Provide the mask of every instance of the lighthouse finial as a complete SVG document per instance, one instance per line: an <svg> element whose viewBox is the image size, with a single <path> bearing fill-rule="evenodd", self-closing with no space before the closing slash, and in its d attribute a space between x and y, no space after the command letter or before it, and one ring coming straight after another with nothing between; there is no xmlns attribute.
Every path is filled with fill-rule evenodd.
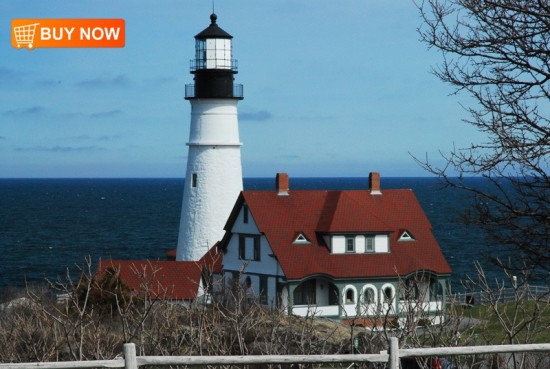
<svg viewBox="0 0 550 369"><path fill-rule="evenodd" d="M215 13L215 0L212 0L212 13L210 17L211 21L211 23L216 23L217 17Z"/></svg>

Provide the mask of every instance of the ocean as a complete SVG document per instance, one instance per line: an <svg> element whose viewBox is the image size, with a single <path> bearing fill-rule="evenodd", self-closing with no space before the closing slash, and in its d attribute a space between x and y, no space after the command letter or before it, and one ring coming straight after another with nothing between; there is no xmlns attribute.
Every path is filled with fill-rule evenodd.
<svg viewBox="0 0 550 369"><path fill-rule="evenodd" d="M28 284L64 278L69 271L73 278L77 276L77 265L82 265L88 255L95 264L100 259L136 259L165 260L165 252L176 247L177 240L184 180L180 179L0 179L0 293L11 287L20 288ZM491 276L498 276L498 270L484 259L481 252L490 248L480 231L460 224L459 213L467 208L472 202L463 192L443 187L439 180L434 178L382 178L381 189L409 188L414 191L432 224L433 230L442 250L453 270L453 289L460 290L460 280L469 275L475 275L473 260L479 260ZM368 189L368 178L290 178L290 189ZM274 178L245 178L244 189L274 189ZM483 184L481 179L470 179L474 183Z"/></svg>

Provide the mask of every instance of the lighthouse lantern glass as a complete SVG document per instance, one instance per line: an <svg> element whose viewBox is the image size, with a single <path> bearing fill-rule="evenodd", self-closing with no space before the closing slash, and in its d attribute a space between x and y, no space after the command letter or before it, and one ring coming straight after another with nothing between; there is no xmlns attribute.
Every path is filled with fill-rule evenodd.
<svg viewBox="0 0 550 369"><path fill-rule="evenodd" d="M206 67L206 40L196 40L196 47L195 64L197 69L202 69Z"/></svg>
<svg viewBox="0 0 550 369"><path fill-rule="evenodd" d="M229 39L213 38L212 39L196 40L196 65L198 69L232 69L232 59L231 40Z"/></svg>

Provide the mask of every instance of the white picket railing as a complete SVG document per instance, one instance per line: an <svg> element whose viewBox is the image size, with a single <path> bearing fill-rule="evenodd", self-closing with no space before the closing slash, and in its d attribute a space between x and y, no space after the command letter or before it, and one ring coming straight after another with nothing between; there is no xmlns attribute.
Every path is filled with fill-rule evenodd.
<svg viewBox="0 0 550 369"><path fill-rule="evenodd" d="M124 344L124 358L112 360L61 362L21 363L0 364L0 369L70 369L93 368L114 368L137 369L142 366L149 365L159 366L180 365L240 365L263 364L302 364L321 363L325 364L336 363L388 362L388 369L399 369L399 358L410 357L444 357L462 355L538 352L550 352L550 344L529 344L507 345L475 346L403 349L398 348L398 339L393 336L390 340L389 353L383 351L379 354L318 355L261 355L239 356L136 356L136 349L133 343Z"/></svg>

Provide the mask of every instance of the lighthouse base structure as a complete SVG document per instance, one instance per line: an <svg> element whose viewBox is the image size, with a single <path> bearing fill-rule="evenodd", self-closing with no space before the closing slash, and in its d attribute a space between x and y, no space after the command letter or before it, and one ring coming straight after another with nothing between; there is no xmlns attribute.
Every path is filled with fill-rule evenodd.
<svg viewBox="0 0 550 369"><path fill-rule="evenodd" d="M225 224L239 194L243 190L239 134L238 129L237 106L238 99L193 99L191 102L192 108L188 159L176 257L178 261L199 261L213 245L223 237Z"/></svg>

